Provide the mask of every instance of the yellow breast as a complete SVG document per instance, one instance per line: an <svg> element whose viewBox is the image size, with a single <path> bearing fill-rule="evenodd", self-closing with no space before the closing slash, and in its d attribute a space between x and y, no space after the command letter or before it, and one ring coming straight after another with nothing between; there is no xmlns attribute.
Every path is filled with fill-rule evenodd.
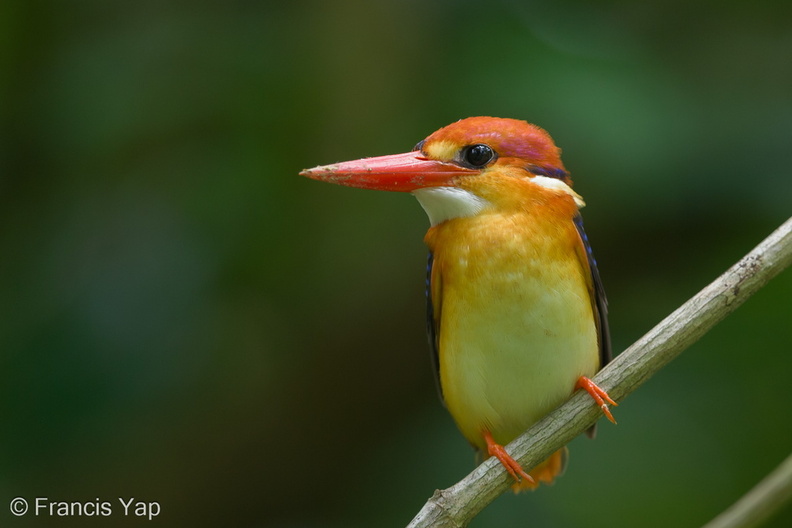
<svg viewBox="0 0 792 528"><path fill-rule="evenodd" d="M485 449L481 433L486 427L498 443L506 444L570 396L579 375L593 376L599 367L598 339L588 285L587 271L580 257L580 239L570 217L576 210L570 199L562 202L540 202L504 209L489 208L474 216L450 219L430 229L425 240L434 253L432 280L432 297L439 315L437 320L441 387L449 410L465 437L480 449Z"/></svg>

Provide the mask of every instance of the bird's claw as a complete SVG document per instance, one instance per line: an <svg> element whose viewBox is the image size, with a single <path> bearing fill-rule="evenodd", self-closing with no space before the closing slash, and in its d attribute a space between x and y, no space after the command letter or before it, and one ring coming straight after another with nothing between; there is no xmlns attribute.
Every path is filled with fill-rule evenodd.
<svg viewBox="0 0 792 528"><path fill-rule="evenodd" d="M495 442L490 432L486 430L482 433L487 444L487 450L489 455L497 458L517 483L524 479L531 483L535 483L534 479L525 471L520 464L509 455L503 446Z"/></svg>
<svg viewBox="0 0 792 528"><path fill-rule="evenodd" d="M614 400L610 398L606 391L598 386L589 378L585 376L580 376L576 383L576 389L583 389L592 397L602 410L604 414L611 422L615 424L617 423L612 414L608 406L608 404L615 406L619 406Z"/></svg>

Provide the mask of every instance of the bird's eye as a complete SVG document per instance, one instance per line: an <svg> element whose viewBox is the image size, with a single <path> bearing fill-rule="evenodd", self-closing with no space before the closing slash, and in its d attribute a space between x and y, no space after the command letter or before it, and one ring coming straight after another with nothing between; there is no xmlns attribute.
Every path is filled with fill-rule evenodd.
<svg viewBox="0 0 792 528"><path fill-rule="evenodd" d="M464 164L474 168L479 168L483 167L492 161L496 156L496 154L492 148L484 144L476 144L465 147L461 152L461 160Z"/></svg>

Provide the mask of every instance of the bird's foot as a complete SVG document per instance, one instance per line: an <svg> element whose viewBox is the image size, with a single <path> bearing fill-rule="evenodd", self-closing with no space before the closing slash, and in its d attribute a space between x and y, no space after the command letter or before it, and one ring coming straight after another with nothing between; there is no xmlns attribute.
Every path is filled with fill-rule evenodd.
<svg viewBox="0 0 792 528"><path fill-rule="evenodd" d="M595 401L600 407L605 415L611 422L615 424L617 423L610 411L608 405L608 403L615 406L619 406L616 402L610 398L606 391L595 384L592 380L585 376L580 376L577 381L575 388L578 389L584 389Z"/></svg>
<svg viewBox="0 0 792 528"><path fill-rule="evenodd" d="M521 465L509 455L503 446L495 442L490 432L484 429L483 435L487 445L488 454L497 458L517 483L524 479L531 483L536 482L528 473L524 471Z"/></svg>

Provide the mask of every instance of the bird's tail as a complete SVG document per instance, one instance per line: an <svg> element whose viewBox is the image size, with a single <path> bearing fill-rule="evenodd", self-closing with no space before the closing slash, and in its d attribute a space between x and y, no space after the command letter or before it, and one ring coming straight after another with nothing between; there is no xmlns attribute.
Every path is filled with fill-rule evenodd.
<svg viewBox="0 0 792 528"><path fill-rule="evenodd" d="M535 481L531 482L526 479L524 479L519 482L512 484L512 488L515 493L527 490L535 490L541 482L551 485L556 477L562 475L566 467L568 456L568 448L564 447L554 453L547 459L528 472Z"/></svg>

